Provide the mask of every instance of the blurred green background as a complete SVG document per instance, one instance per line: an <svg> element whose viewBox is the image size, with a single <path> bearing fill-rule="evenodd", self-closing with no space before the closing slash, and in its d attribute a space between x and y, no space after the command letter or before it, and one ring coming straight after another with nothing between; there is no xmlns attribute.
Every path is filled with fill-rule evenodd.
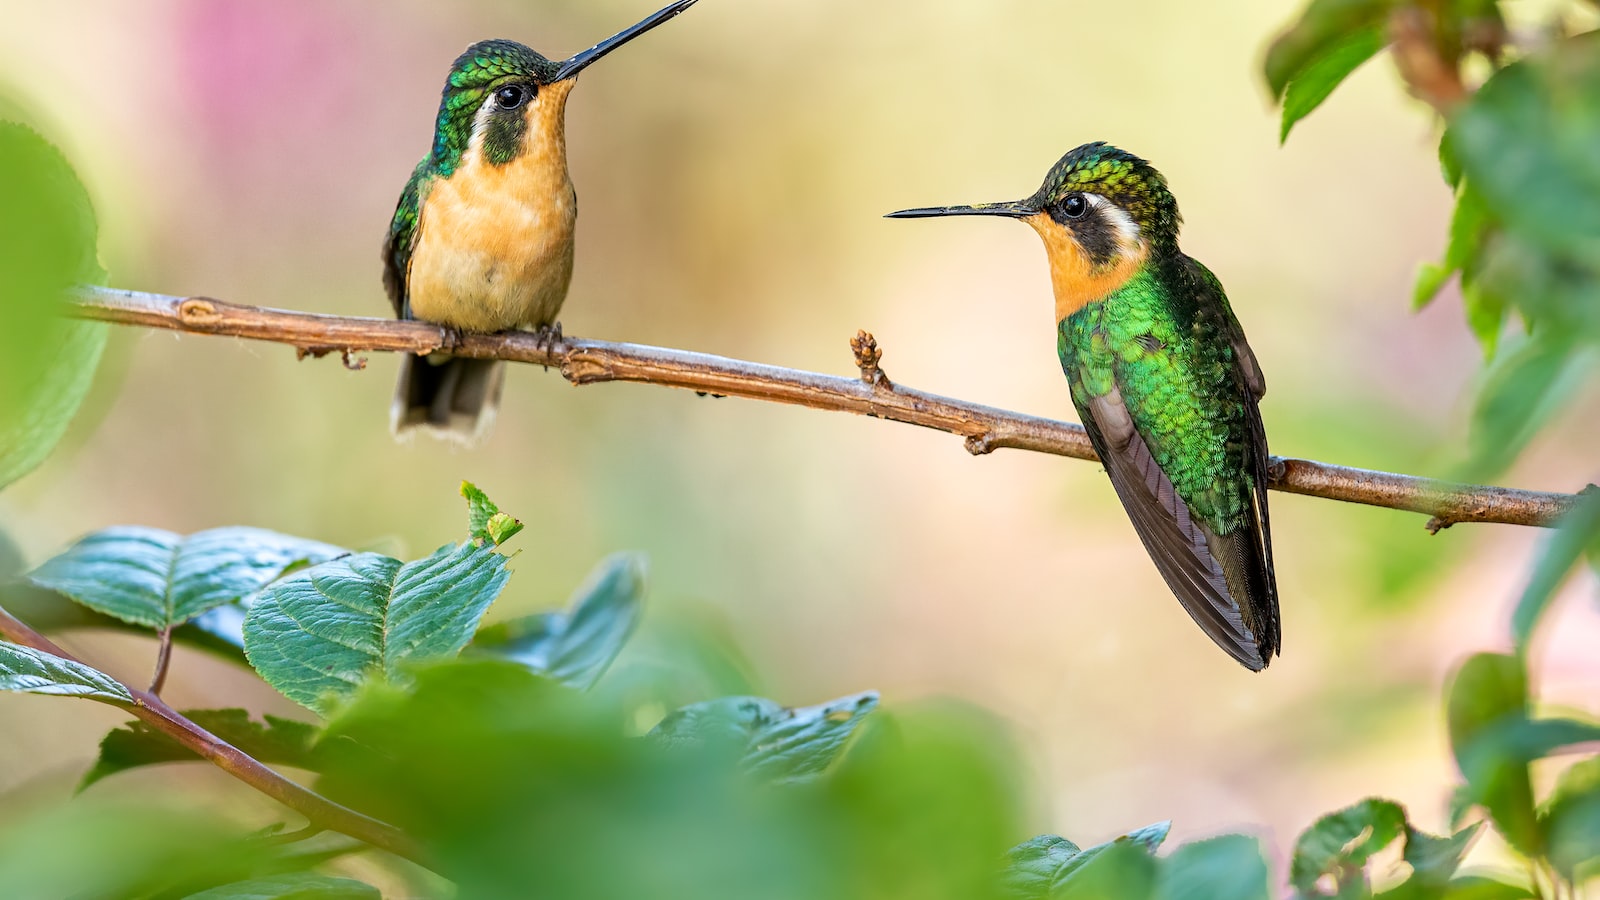
<svg viewBox="0 0 1600 900"><path fill-rule="evenodd" d="M631 385L572 389L555 374L519 366L491 440L470 452L428 442L395 446L386 427L396 360L376 355L360 374L271 345L123 330L66 451L0 497L0 524L35 564L88 530L128 522L185 531L244 523L342 544L420 555L460 535L459 479L470 477L530 524L495 619L557 605L596 560L614 549L641 549L652 559L652 618L721 616L760 674L760 691L795 705L877 687L891 706L935 695L970 699L1006 718L1025 752L1039 828L1094 840L1169 817L1178 841L1256 823L1279 849L1319 813L1372 793L1397 798L1438 831L1454 775L1436 702L1445 672L1468 651L1498 647L1539 535L1528 529L1465 526L1430 539L1418 516L1273 495L1286 653L1261 677L1240 670L1202 636L1162 585L1097 466L1011 451L973 460L953 437L862 419ZM902 206L1012 199L1031 193L1050 164L1077 143L1103 138L1149 158L1169 177L1188 220L1183 246L1221 276L1270 380L1264 411L1274 452L1360 466L1449 474L1481 360L1452 297L1415 316L1407 310L1415 267L1441 250L1452 199L1437 175L1432 120L1398 90L1385 58L1362 70L1280 150L1276 114L1257 75L1261 50L1297 5L1241 0L1205 4L935 0L706 0L685 16L585 73L569 110L569 147L581 204L577 272L562 320L568 334L660 344L837 373L852 372L847 338L866 327L885 345L885 371L908 385L1031 413L1073 417L1055 355L1047 272L1036 237L994 222L901 223L878 218ZM643 16L654 0L311 3L307 0L10 3L0 41L0 87L35 113L87 182L101 218L101 256L113 286L326 312L385 316L378 250L399 189L427 146L447 64L472 40L503 36L564 56ZM19 724L0 743L0 788L67 792L117 711L3 695L0 717ZM1600 677L1592 580L1577 580L1554 614L1535 667L1546 700L1600 712L1583 688ZM1507 477L1519 486L1572 491L1596 476L1600 399L1592 386ZM180 708L238 704L289 711L264 684L179 649L168 698ZM68 636L119 675L142 680L151 647L136 639ZM1549 3L1512 6L1531 22Z"/></svg>

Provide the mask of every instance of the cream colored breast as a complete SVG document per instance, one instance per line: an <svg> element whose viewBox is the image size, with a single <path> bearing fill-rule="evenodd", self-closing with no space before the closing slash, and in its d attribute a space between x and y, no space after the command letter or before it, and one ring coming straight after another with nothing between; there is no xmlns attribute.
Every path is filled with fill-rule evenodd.
<svg viewBox="0 0 1600 900"><path fill-rule="evenodd" d="M562 117L565 97L547 89L530 110L525 152L500 167L487 163L474 142L451 177L435 181L424 199L407 281L413 317L471 331L495 331L551 324L564 301L572 277L576 200L568 173Z"/></svg>

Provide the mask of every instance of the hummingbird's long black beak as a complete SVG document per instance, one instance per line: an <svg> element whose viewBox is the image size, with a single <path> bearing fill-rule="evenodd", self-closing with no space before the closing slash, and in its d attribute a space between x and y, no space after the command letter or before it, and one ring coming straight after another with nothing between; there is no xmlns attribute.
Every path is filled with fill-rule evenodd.
<svg viewBox="0 0 1600 900"><path fill-rule="evenodd" d="M1039 211L1030 201L1019 201L1018 202L910 209L893 212L884 217L889 218L923 218L957 216L996 216L1021 219L1030 217Z"/></svg>
<svg viewBox="0 0 1600 900"><path fill-rule="evenodd" d="M638 23L582 52L575 55L561 63L552 81L562 81L574 77L582 70L617 48L683 12L699 0L678 0Z"/></svg>

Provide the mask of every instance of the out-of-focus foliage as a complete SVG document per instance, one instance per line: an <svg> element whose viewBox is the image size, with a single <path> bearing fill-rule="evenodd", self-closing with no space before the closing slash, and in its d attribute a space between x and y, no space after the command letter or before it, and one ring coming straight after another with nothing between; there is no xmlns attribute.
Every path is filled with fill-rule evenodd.
<svg viewBox="0 0 1600 900"><path fill-rule="evenodd" d="M582 690L589 689L611 664L637 626L642 613L645 570L643 558L632 554L617 554L603 561L579 588L570 604L570 612L550 612L504 622L480 629L471 643L473 650L518 662L536 672Z"/></svg>
<svg viewBox="0 0 1600 900"><path fill-rule="evenodd" d="M1559 19L1549 27L1554 38L1544 44L1512 45L1498 0L1462 0L1441 3L1404 0L1316 0L1272 46L1264 66L1268 84L1283 104L1283 135L1402 23L1424 23L1426 31L1395 51L1408 57L1418 93L1430 90L1423 79L1463 80L1463 63L1474 56L1487 62L1493 73L1463 101L1442 111L1441 168L1458 201L1442 263L1424 265L1416 281L1415 306L1427 306L1452 276L1459 276L1467 322L1489 358L1495 359L1509 315L1518 314L1527 335L1501 356L1482 387L1474 416L1466 478L1485 479L1504 471L1595 365L1600 352L1600 202L1600 159L1595 152L1600 136L1593 111L1600 107L1600 41L1595 33L1568 34ZM1294 90L1297 77L1312 82L1298 96Z"/></svg>
<svg viewBox="0 0 1600 900"><path fill-rule="evenodd" d="M358 656L338 664L339 688L315 694L314 709L334 714L324 725L251 715L243 709L195 711L191 720L263 762L314 771L325 795L401 828L422 846L422 858L465 899L530 891L559 897L958 898L1168 900L1272 897L1272 876L1258 840L1238 834L1195 842L1158 857L1171 824L1153 825L1087 848L1051 834L1002 850L1021 830L1023 785L1003 727L974 711L945 707L884 713L874 692L795 709L758 697L711 698L668 713L646 734L635 731L641 704L658 695L633 678L593 689L639 622L643 563L626 554L605 561L574 597L571 611L484 629L476 652L456 658L508 577L499 563L456 571L462 559L501 558L490 541L468 541L410 565L371 554L330 558L279 577L313 543L271 534L257 566L241 573L240 553L196 553L182 584L259 584L256 597L239 599L234 589L211 592L258 615L287 584L311 584L292 621L317 623L303 630L246 627L252 663L291 699L308 695L303 676L282 676L295 659L323 678L323 652L305 653L305 632L342 636ZM1463 802L1482 806L1511 844L1572 879L1587 872L1596 853L1600 784L1591 759L1567 772L1544 805L1536 804L1527 766L1570 745L1600 738L1600 724L1533 717L1521 658L1484 654L1470 660L1456 679L1449 705L1450 734L1467 783ZM1386 898L1531 897L1514 883L1456 873L1482 824L1439 838L1414 827L1399 803L1370 799L1316 821L1298 840L1287 878L1301 897L1371 897L1370 860L1400 840L1410 873L1382 894ZM270 831L235 841L202 865L173 864L156 884L145 869L118 862L92 874L128 897L177 896L173 884L214 897L370 897L365 883L340 877L336 861L351 851L300 847ZM114 564L144 552L91 554L85 547L120 545L90 539L39 568L35 582L60 585L85 606L149 591L149 567ZM1 643L24 680L0 680L0 688L75 693L115 704L131 701L121 683L89 667ZM130 769L197 758L160 733L135 722L108 735L83 788ZM394 601L351 604L351 559L386 574L361 582L368 595L400 596L413 611L394 619ZM482 492L468 486L469 530L478 534L500 513ZM422 610L432 624L427 642L405 642ZM261 543L260 532L227 528L241 551ZM84 577L41 578L86 566L94 571L94 591L83 591ZM159 544L166 560L183 560L185 542L175 537ZM385 656L385 639L410 650ZM384 641L347 640L376 630ZM432 577L399 575L417 565Z"/></svg>
<svg viewBox="0 0 1600 900"><path fill-rule="evenodd" d="M0 489L38 466L58 442L89 389L106 340L106 326L64 319L60 314L65 294L76 283L98 283L105 277L97 262L97 231L94 213L85 189L60 152L28 127L0 119L0 180L6 186L0 208L0 364Z"/></svg>

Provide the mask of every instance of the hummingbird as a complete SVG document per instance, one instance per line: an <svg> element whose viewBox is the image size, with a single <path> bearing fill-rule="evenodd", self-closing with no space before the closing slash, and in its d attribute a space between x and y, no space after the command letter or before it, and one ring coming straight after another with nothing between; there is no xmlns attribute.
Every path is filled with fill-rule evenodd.
<svg viewBox="0 0 1600 900"><path fill-rule="evenodd" d="M431 150L415 169L400 196L383 249L384 284L398 318L423 320L468 333L530 328L549 341L560 338L556 318L568 291L573 270L577 202L568 167L565 132L565 104L580 72L615 49L687 10L698 0L677 0L631 27L563 61L553 61L515 40L487 40L469 46L453 63L443 89ZM419 428L469 444L482 436L492 421L503 388L504 362L456 358L435 354L404 356L390 420L397 437Z"/></svg>
<svg viewBox="0 0 1600 900"><path fill-rule="evenodd" d="M1138 535L1169 587L1200 628L1235 660L1255 672L1264 669L1281 647L1280 616L1272 558L1267 493L1268 449L1258 403L1266 391L1261 369L1216 275L1178 248L1181 214L1164 177L1145 160L1100 141L1073 148L1052 168L1038 192L1019 202L900 210L889 217L998 216L1022 220L1042 236L1051 268L1058 354L1075 408Z"/></svg>

